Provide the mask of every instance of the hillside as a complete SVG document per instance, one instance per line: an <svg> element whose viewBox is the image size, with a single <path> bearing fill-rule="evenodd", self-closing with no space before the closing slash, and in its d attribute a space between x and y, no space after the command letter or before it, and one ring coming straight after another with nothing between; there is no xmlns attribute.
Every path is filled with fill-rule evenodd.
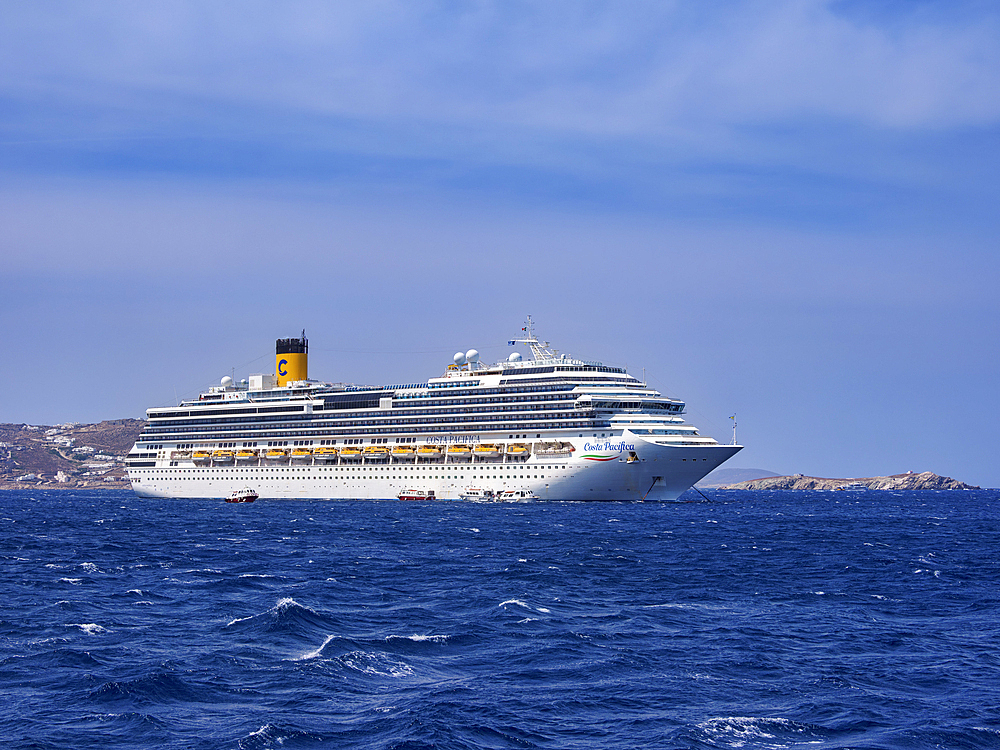
<svg viewBox="0 0 1000 750"><path fill-rule="evenodd" d="M752 490L828 490L851 489L890 490L960 490L981 489L950 478L937 475L932 472L913 473L909 472L903 474L863 478L845 478L837 479L810 477L799 475L771 477L739 482L725 487L725 489Z"/></svg>
<svg viewBox="0 0 1000 750"><path fill-rule="evenodd" d="M120 419L85 425L71 424L44 426L20 424L0 424L0 486L47 483L63 486L91 486L98 483L122 481L124 477L124 458L144 426L144 420Z"/></svg>

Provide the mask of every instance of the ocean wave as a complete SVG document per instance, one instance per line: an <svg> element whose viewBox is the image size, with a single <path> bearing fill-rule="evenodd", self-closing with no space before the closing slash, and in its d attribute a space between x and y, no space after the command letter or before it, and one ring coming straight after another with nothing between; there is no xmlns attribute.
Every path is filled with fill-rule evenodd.
<svg viewBox="0 0 1000 750"><path fill-rule="evenodd" d="M93 623L67 623L65 627L75 627L90 635L94 635L102 633L108 632L105 628L100 625Z"/></svg>
<svg viewBox="0 0 1000 750"><path fill-rule="evenodd" d="M370 676L400 678L412 676L415 672L407 663L383 652L372 652L357 650L345 654L339 657L339 662L350 669Z"/></svg>
<svg viewBox="0 0 1000 750"><path fill-rule="evenodd" d="M248 624L258 625L268 632L294 631L304 629L327 628L332 624L331 620L318 612L299 603L290 597L280 599L271 609L261 613L235 618L229 621L226 627Z"/></svg>
<svg viewBox="0 0 1000 750"><path fill-rule="evenodd" d="M285 746L294 747L311 747L326 740L322 735L312 732L288 728L277 725L266 723L237 742L237 750L268 750Z"/></svg>
<svg viewBox="0 0 1000 750"><path fill-rule="evenodd" d="M301 661L314 659L320 656L327 645L338 637L334 635L328 635L321 645L316 649L293 659L295 661Z"/></svg>
<svg viewBox="0 0 1000 750"><path fill-rule="evenodd" d="M171 703L198 703L220 698L216 687L198 684L174 671L158 671L151 674L131 679L108 681L91 692L91 698L104 702L128 701L140 705Z"/></svg>
<svg viewBox="0 0 1000 750"><path fill-rule="evenodd" d="M449 636L445 635L424 635L415 634L407 636L392 635L386 636L385 641L390 642L396 640L405 640L415 642L423 642L444 643L449 640Z"/></svg>
<svg viewBox="0 0 1000 750"><path fill-rule="evenodd" d="M730 748L742 748L750 744L755 748L770 750L776 750L802 744L820 744L831 735L832 731L813 725L805 724L778 717L722 717L710 719L697 725L698 729L702 731L715 745Z"/></svg>

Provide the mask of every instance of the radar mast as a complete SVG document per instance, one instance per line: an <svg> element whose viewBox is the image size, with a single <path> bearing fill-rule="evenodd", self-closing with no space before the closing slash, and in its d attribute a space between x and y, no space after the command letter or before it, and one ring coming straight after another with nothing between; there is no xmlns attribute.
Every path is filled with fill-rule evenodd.
<svg viewBox="0 0 1000 750"><path fill-rule="evenodd" d="M558 350L551 349L549 342L539 341L534 332L534 325L530 315L528 315L525 326L521 330L527 334L525 338L511 340L509 344L522 343L528 345L535 361L545 360L558 359Z"/></svg>

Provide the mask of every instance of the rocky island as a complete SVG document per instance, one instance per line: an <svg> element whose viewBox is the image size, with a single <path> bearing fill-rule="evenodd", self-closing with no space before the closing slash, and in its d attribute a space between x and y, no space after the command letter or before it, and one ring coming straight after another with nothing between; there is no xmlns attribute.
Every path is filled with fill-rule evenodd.
<svg viewBox="0 0 1000 750"><path fill-rule="evenodd" d="M974 490L979 488L948 477L943 477L930 472L915 473L911 471L903 474L863 478L822 478L805 476L800 474L788 476L772 476L725 485L722 489L751 490L940 490Z"/></svg>

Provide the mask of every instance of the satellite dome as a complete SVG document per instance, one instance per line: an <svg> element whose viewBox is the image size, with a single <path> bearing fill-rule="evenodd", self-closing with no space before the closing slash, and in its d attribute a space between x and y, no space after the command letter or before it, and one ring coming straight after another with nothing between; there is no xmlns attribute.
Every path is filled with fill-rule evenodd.
<svg viewBox="0 0 1000 750"><path fill-rule="evenodd" d="M466 354L462 352L458 352L454 354L453 360L456 365L460 366L466 363Z"/></svg>
<svg viewBox="0 0 1000 750"><path fill-rule="evenodd" d="M228 376L224 376L221 380L222 387L228 387L232 385L233 381L232 377Z"/></svg>
<svg viewBox="0 0 1000 750"><path fill-rule="evenodd" d="M508 362L518 362L522 360L522 355L517 352L513 352L508 358Z"/></svg>
<svg viewBox="0 0 1000 750"><path fill-rule="evenodd" d="M465 355L466 359L470 364L474 364L479 361L479 352L475 349L470 349Z"/></svg>

